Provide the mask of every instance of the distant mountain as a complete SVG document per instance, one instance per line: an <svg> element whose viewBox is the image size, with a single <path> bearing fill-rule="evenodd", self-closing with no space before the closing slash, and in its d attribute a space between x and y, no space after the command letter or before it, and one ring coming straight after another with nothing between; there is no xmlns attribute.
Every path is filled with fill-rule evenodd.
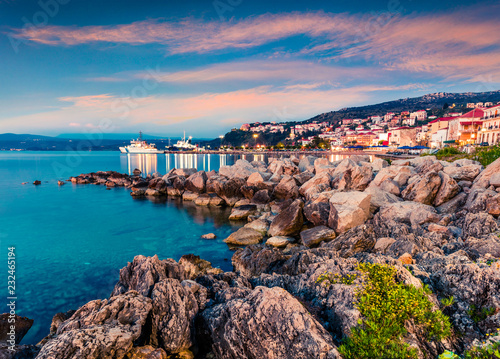
<svg viewBox="0 0 500 359"><path fill-rule="evenodd" d="M18 142L27 141L51 141L64 140L63 138L59 139L54 137L38 135L28 134L21 134L7 133L3 133L5 134L0 134L0 141L20 141Z"/></svg>
<svg viewBox="0 0 500 359"><path fill-rule="evenodd" d="M76 139L100 138L108 140L124 140L129 141L133 139L137 139L140 135L137 133L64 133L56 136L57 138ZM158 136L154 135L142 134L142 138L146 140L151 140L168 139L168 136Z"/></svg>

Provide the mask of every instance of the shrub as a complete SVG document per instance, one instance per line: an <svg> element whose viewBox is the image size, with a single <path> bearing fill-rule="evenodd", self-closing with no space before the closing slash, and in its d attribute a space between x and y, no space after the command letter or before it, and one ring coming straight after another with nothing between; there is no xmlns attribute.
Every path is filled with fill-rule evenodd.
<svg viewBox="0 0 500 359"><path fill-rule="evenodd" d="M339 347L340 353L346 358L363 359L367 358L405 359L417 358L417 350L404 343L403 338L407 333L405 326L405 321L411 321L425 331L428 340L439 340L451 335L451 326L447 317L439 310L433 310L433 305L427 295L428 289L409 286L395 281L396 270L392 266L378 264L360 263L357 269L365 275L365 284L356 294L356 305L363 318Z"/></svg>
<svg viewBox="0 0 500 359"><path fill-rule="evenodd" d="M474 304L470 305L470 308L467 313L475 323L476 323L480 322L484 320L495 313L495 308L491 307L492 308L484 307L476 307Z"/></svg>

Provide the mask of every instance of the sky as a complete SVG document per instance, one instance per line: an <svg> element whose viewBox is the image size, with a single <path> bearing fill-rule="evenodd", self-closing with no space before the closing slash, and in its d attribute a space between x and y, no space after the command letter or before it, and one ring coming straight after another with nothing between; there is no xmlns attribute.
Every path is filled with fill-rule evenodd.
<svg viewBox="0 0 500 359"><path fill-rule="evenodd" d="M152 135L179 136L184 131L198 138L213 138L247 122L305 120L323 112L438 92L480 92L500 89L500 5L499 1L357 0L266 0L143 1L120 0L0 0L0 133L8 132L53 135L64 133L131 133L141 131Z"/></svg>

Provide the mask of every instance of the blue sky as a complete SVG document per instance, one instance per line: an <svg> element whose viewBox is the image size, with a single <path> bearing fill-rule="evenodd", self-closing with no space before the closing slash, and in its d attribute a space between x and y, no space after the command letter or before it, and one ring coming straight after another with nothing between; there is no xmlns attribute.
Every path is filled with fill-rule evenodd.
<svg viewBox="0 0 500 359"><path fill-rule="evenodd" d="M490 91L500 89L500 23L497 16L500 6L498 2L389 0L385 1L286 1L230 0L174 2L166 1L0 0L0 132L47 134L98 132L142 132L161 135L179 135L184 130L197 137L215 137L246 122L303 120L325 111L435 92Z"/></svg>

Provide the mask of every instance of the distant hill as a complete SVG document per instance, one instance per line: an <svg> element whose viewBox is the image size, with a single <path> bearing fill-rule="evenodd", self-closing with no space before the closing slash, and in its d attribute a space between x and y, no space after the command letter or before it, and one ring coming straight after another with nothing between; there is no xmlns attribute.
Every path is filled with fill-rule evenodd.
<svg viewBox="0 0 500 359"><path fill-rule="evenodd" d="M446 115L447 112L467 112L466 104L470 102L491 102L496 103L500 101L500 90L495 91L476 93L471 92L463 93L444 93L446 92L428 94L420 97L400 99L377 104L356 107L344 108L337 111L326 112L305 120L281 123L285 128L284 134L268 134L260 133L257 142L253 137L251 132L236 129L227 133L222 140L216 139L209 141L203 142L203 145L215 147L221 144L232 146L241 146L246 144L252 146L257 143L263 143L267 145L275 145L279 142L284 142L290 132L289 128L297 124L304 124L314 122L329 122L334 127L340 126L342 119L355 119L359 118L364 119L369 116L384 115L389 112L399 113L403 111L407 111L428 110L429 116L433 115L439 117ZM308 133L303 136L317 135L314 133ZM445 110L445 105L449 105Z"/></svg>
<svg viewBox="0 0 500 359"><path fill-rule="evenodd" d="M65 140L62 138L58 139L53 137L47 136L28 134L21 134L7 133L3 133L5 134L0 134L0 141L36 141L34 140L41 141L49 141Z"/></svg>
<svg viewBox="0 0 500 359"><path fill-rule="evenodd" d="M307 123L315 121L323 121L336 122L339 120L349 118L365 118L372 115L384 115L388 112L392 112L413 111L425 109L431 109L432 114L440 115L440 112L444 112L442 107L446 104L450 105L454 104L459 105L463 105L469 102L496 102L500 101L500 90L495 91L475 93L471 92L463 93L448 93L444 92L428 94L420 97L400 99L377 104L357 107L344 108L339 110L320 114L302 122Z"/></svg>

